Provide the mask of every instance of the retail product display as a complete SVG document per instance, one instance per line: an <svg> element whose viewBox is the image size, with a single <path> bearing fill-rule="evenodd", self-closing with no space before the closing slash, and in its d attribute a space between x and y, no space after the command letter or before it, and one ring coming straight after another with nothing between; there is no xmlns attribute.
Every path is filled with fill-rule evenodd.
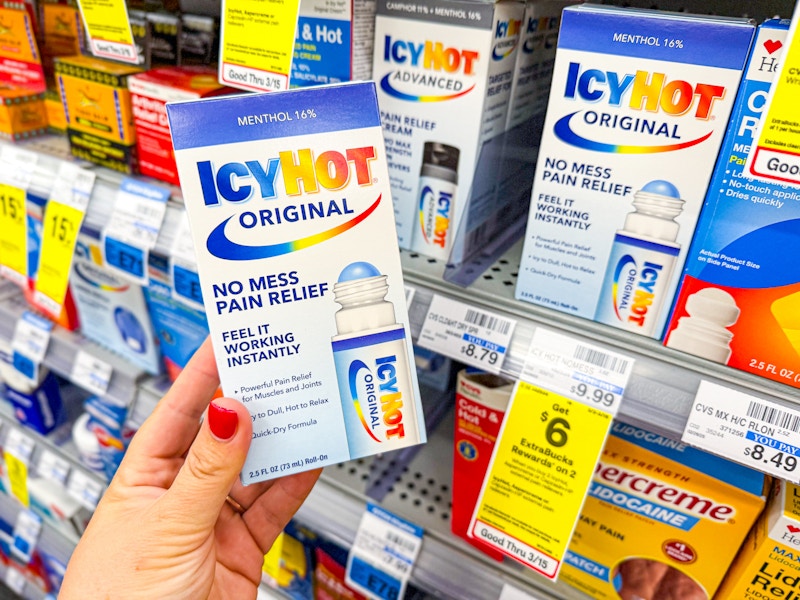
<svg viewBox="0 0 800 600"><path fill-rule="evenodd" d="M166 102L195 99L239 92L218 83L215 69L207 66L195 66L193 67L163 67L135 74L128 78L128 86L130 90L134 124L136 129L136 145L138 153L138 168L140 173L175 185L179 183L165 107Z"/></svg>
<svg viewBox="0 0 800 600"><path fill-rule="evenodd" d="M797 548L800 543L800 488L794 483L777 480L769 505L749 534L722 585L717 596L721 600L744 600L774 598L797 599L800 585L800 564L797 558Z"/></svg>
<svg viewBox="0 0 800 600"><path fill-rule="evenodd" d="M55 60L55 72L65 109L71 152L75 156L118 171L132 173L135 167L135 131L133 123L133 114L127 82L129 76L140 71L138 67L116 63L81 55L69 57L60 57Z"/></svg>
<svg viewBox="0 0 800 600"><path fill-rule="evenodd" d="M187 214L190 222L202 292L224 393L244 401L253 416L254 438L241 476L245 484L424 442L426 436L413 359L403 285L390 202L390 190L374 84L352 84L270 94L249 95L167 104L167 108Z"/></svg>
<svg viewBox="0 0 800 600"><path fill-rule="evenodd" d="M744 175L745 158L753 139L787 34L788 21L771 20L760 26L737 99L736 106L689 253L684 274L672 314L666 341L668 346L791 385L800 386L796 371L800 348L800 273L793 257L800 244L800 191L792 186L753 180Z"/></svg>
<svg viewBox="0 0 800 600"><path fill-rule="evenodd" d="M369 79L371 74L374 34L375 2L360 0L332 4L324 0L300 0L296 36L290 83L291 87L300 87Z"/></svg>
<svg viewBox="0 0 800 600"><path fill-rule="evenodd" d="M452 532L497 560L502 560L502 554L479 539L468 536L469 525L479 497L482 483L489 465L493 450L513 387L513 382L499 376L473 369L459 371L456 386L456 422L454 436L454 447L451 522Z"/></svg>
<svg viewBox="0 0 800 600"><path fill-rule="evenodd" d="M564 9L548 109L534 184L517 288L517 298L660 339L692 233L727 124L754 30L749 21L585 5ZM652 45L639 40L656 40Z"/></svg>
<svg viewBox="0 0 800 600"><path fill-rule="evenodd" d="M43 92L45 88L44 71L42 65L42 59L34 32L38 29L32 14L32 4L20 3L5 3L0 11L0 84L14 86L36 92Z"/></svg>
<svg viewBox="0 0 800 600"><path fill-rule="evenodd" d="M17 141L45 133L47 129L47 116L44 103L43 94L26 88L8 86L0 88L0 136Z"/></svg>
<svg viewBox="0 0 800 600"><path fill-rule="evenodd" d="M449 259L456 233L468 207L477 215L480 209L493 201L498 169L490 162L499 158L505 129L524 8L524 3L512 1L485 4L448 0L429 2L428 11L445 16L432 20L426 11L409 12L404 5L384 1L378 3L375 31L373 76L379 87L379 102L385 137L398 235L400 246L440 259Z"/></svg>
<svg viewBox="0 0 800 600"><path fill-rule="evenodd" d="M671 598L706 600L713 596L739 547L764 506L766 489L765 475L696 450L684 444L632 426L616 422L599 460L560 577L595 598L640 598L644 600L664 600Z"/></svg>

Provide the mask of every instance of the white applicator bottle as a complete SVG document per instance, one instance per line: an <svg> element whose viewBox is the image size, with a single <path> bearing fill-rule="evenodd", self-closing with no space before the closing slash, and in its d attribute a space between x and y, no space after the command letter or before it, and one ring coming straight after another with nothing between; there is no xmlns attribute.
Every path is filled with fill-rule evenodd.
<svg viewBox="0 0 800 600"><path fill-rule="evenodd" d="M736 323L741 312L736 304L735 299L727 292L718 288L708 287L691 294L686 300L685 308L688 315L680 318L677 325L670 334L665 346L692 354L718 363L727 364L732 352L730 346L733 335L727 328Z"/></svg>
<svg viewBox="0 0 800 600"><path fill-rule="evenodd" d="M385 299L388 290L387 277L370 263L356 262L345 267L333 288L335 299L342 307L335 315L338 334L331 339L351 459L412 445L421 442L417 420L414 387L409 365L405 326L397 323L393 304Z"/></svg>
<svg viewBox="0 0 800 600"><path fill-rule="evenodd" d="M656 328L662 317L661 313L667 297L671 277L681 246L675 243L680 227L674 219L681 213L684 203L677 188L669 182L655 179L634 194L633 206L635 210L627 215L623 228L616 233L595 314L596 321L652 337L660 335Z"/></svg>

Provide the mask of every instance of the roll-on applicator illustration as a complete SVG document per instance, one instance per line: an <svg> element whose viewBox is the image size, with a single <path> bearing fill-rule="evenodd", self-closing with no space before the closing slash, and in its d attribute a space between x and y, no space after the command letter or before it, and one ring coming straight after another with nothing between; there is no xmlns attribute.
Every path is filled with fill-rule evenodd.
<svg viewBox="0 0 800 600"><path fill-rule="evenodd" d="M718 288L708 287L691 294L686 300L685 309L688 315L680 318L677 326L670 334L666 346L726 365L732 353L730 345L733 335L727 328L736 323L740 314L740 310L731 294Z"/></svg>
<svg viewBox="0 0 800 600"><path fill-rule="evenodd" d="M357 457L407 446L419 441L419 427L416 416L413 386L409 365L405 326L397 323L393 304L385 299L388 290L387 277L368 262L355 262L345 267L333 288L335 300L342 308L335 313L337 333L331 340L351 458Z"/></svg>
<svg viewBox="0 0 800 600"><path fill-rule="evenodd" d="M127 346L136 352L143 353L147 350L147 341L144 329L139 321L133 313L124 307L117 307L114 311L114 320L117 326L119 333Z"/></svg>
<svg viewBox="0 0 800 600"><path fill-rule="evenodd" d="M448 259L452 246L452 235L456 232L452 225L455 209L458 175L459 148L436 142L425 142L418 190L418 221L413 232L411 250L442 260Z"/></svg>
<svg viewBox="0 0 800 600"><path fill-rule="evenodd" d="M795 351L800 356L800 291L783 297L773 302L770 308L772 314Z"/></svg>
<svg viewBox="0 0 800 600"><path fill-rule="evenodd" d="M616 233L608 263L599 301L595 313L595 320L644 335L654 337L664 303L673 269L680 250L680 245L675 243L680 227L674 219L681 213L684 203L677 188L668 181L656 180L650 182L634 194L633 205L635 210L627 214L623 228Z"/></svg>

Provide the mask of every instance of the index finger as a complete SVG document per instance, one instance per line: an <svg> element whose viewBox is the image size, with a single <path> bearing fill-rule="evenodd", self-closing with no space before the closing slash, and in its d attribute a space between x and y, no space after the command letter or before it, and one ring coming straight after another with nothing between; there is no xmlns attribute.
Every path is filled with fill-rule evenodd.
<svg viewBox="0 0 800 600"><path fill-rule="evenodd" d="M219 386L219 376L209 336L202 344L168 391L136 434L132 443L136 445L136 452L146 457L157 458L174 458L182 456L189 448L198 431L200 419Z"/></svg>

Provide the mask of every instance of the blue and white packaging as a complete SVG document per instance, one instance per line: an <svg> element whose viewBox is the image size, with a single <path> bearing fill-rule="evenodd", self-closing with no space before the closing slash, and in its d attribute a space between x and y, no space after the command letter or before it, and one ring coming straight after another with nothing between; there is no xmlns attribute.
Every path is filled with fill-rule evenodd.
<svg viewBox="0 0 800 600"><path fill-rule="evenodd" d="M328 0L301 0L299 4L298 17L290 83L293 88L369 79L372 71L372 57L374 37L375 4L374 0L343 0L335 2Z"/></svg>
<svg viewBox="0 0 800 600"><path fill-rule="evenodd" d="M463 255L460 239L491 217L499 170L497 165L501 155L525 4L517 1L477 2L469 0L431 0L424 2L398 2L379 0L376 14L373 77L377 83L400 247L442 260Z"/></svg>
<svg viewBox="0 0 800 600"><path fill-rule="evenodd" d="M373 83L355 83L290 91L167 104L167 108L185 204L195 248L198 271L223 392L244 402L253 418L253 439L241 478L247 484L423 442L426 438L413 358L405 298L376 93Z"/></svg>
<svg viewBox="0 0 800 600"><path fill-rule="evenodd" d="M81 233L76 244L70 282L81 325L81 331L86 337L124 357L132 364L152 374L160 374L162 370L158 344L148 311L143 288L127 279L106 268L98 242Z"/></svg>
<svg viewBox="0 0 800 600"><path fill-rule="evenodd" d="M564 9L549 103L534 183L516 294L517 298L652 337L660 338L730 114L755 29L749 20L586 5Z"/></svg>

